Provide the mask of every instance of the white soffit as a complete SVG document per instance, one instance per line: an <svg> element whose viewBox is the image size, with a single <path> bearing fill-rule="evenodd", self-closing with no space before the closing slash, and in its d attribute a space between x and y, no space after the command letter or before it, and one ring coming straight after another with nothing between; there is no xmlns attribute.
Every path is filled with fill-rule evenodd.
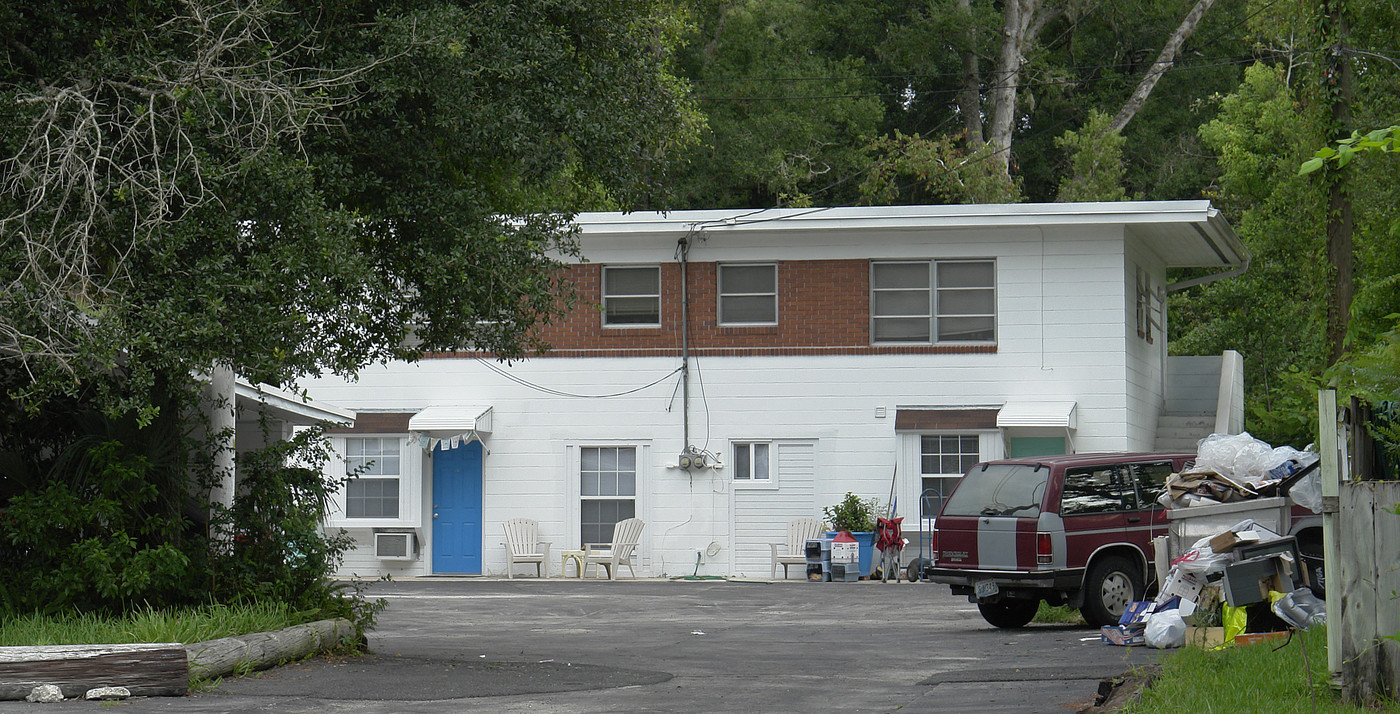
<svg viewBox="0 0 1400 714"><path fill-rule="evenodd" d="M1077 428L1077 404L1071 400L1060 402L1009 402L1000 409L997 416L997 428L1056 428L1073 429Z"/></svg>
<svg viewBox="0 0 1400 714"><path fill-rule="evenodd" d="M438 405L427 407L410 417L409 430L413 432L431 433L436 432L467 432L490 433L492 429L492 407L476 405Z"/></svg>
<svg viewBox="0 0 1400 714"><path fill-rule="evenodd" d="M254 385L239 377L234 386L239 408L245 412L260 411L289 424L307 426L325 422L341 425L354 425L356 412L328 404L301 397L290 392L264 384Z"/></svg>

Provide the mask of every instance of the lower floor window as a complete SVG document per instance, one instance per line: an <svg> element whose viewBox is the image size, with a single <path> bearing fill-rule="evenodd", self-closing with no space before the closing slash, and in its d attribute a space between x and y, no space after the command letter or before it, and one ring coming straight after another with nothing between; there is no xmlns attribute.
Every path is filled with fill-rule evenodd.
<svg viewBox="0 0 1400 714"><path fill-rule="evenodd" d="M346 484L345 514L347 518L384 518L395 519L399 517L399 503L401 458L399 438L348 438L346 442L346 470L352 477Z"/></svg>
<svg viewBox="0 0 1400 714"><path fill-rule="evenodd" d="M583 447L580 451L580 507L581 543L608 543L612 541L615 523L633 517L636 513L636 447Z"/></svg>
<svg viewBox="0 0 1400 714"><path fill-rule="evenodd" d="M399 486L398 479L376 478L358 478L347 482L346 503L346 516L352 518L399 518Z"/></svg>
<svg viewBox="0 0 1400 714"><path fill-rule="evenodd" d="M920 515L924 518L936 517L946 499L962 476L980 460L980 437L974 434L921 435L920 444L921 466L921 482Z"/></svg>
<svg viewBox="0 0 1400 714"><path fill-rule="evenodd" d="M770 461L769 457L770 447L769 443L754 442L752 443L735 443L734 448L734 462L733 479L737 481L754 482L767 482L771 481Z"/></svg>

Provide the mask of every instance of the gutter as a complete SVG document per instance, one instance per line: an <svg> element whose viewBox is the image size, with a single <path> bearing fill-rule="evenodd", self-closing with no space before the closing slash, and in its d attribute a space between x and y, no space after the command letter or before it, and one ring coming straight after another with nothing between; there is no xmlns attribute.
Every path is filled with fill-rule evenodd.
<svg viewBox="0 0 1400 714"><path fill-rule="evenodd" d="M1166 286L1164 290L1168 293L1177 292L1244 274L1250 267L1252 255L1241 240L1240 249L1243 253L1243 262L1237 267L1226 271L1177 282ZM1197 225L1197 230L1217 254L1224 258L1218 246L1207 238L1202 230Z"/></svg>

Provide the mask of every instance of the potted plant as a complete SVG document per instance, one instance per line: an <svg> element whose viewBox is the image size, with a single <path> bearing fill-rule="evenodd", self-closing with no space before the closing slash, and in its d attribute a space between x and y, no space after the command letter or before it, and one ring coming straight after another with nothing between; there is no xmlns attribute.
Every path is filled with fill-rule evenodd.
<svg viewBox="0 0 1400 714"><path fill-rule="evenodd" d="M875 498L861 498L849 491L839 503L824 507L823 515L832 528L831 536L840 531L849 531L859 544L859 566L862 577L869 577L874 563L873 555L876 521L876 514L879 509L879 500Z"/></svg>

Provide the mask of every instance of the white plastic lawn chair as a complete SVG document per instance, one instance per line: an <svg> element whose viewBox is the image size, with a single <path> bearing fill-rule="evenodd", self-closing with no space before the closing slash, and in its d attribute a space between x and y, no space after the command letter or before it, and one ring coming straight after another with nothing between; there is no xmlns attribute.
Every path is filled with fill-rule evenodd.
<svg viewBox="0 0 1400 714"><path fill-rule="evenodd" d="M806 565L805 545L808 540L819 538L824 530L824 523L818 518L799 518L789 522L787 526L786 541L782 543L769 543L771 555L770 579L776 579L776 572L778 565L782 565L784 570L784 579L788 579L788 569L791 564Z"/></svg>
<svg viewBox="0 0 1400 714"><path fill-rule="evenodd" d="M584 572L591 563L596 569L595 573L600 577L605 569L609 580L616 579L620 566L627 566L634 579L636 575L632 563L632 558L638 545L644 522L638 518L632 518L617 522L614 528L613 542L604 544L590 543L584 544Z"/></svg>
<svg viewBox="0 0 1400 714"><path fill-rule="evenodd" d="M550 542L538 540L538 525L535 520L527 518L512 518L504 522L506 540L503 544L507 550L507 578L513 578L513 566L518 563L534 563L537 568L537 575L542 578L548 577L548 569Z"/></svg>

